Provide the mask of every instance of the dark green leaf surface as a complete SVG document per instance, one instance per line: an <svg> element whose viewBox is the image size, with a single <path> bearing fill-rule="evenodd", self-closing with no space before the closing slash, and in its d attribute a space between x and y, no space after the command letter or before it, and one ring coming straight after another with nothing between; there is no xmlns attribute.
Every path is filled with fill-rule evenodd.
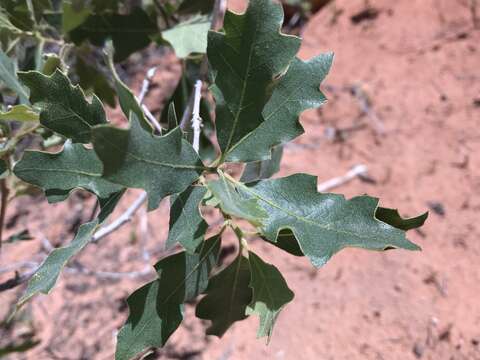
<svg viewBox="0 0 480 360"><path fill-rule="evenodd" d="M281 34L280 30L283 20L283 14L281 5L270 0L251 0L245 14L239 15L227 11L224 23L225 33L209 32L207 52L214 82L212 89L217 103L216 114L217 137L225 158L233 146L262 123L262 111L269 98L276 77L286 70L300 47L300 38Z"/></svg>
<svg viewBox="0 0 480 360"><path fill-rule="evenodd" d="M35 122L39 121L39 113L35 111L30 107L26 105L15 105L10 109L6 112L0 112L0 120L14 121L29 122Z"/></svg>
<svg viewBox="0 0 480 360"><path fill-rule="evenodd" d="M178 58L185 58L193 53L205 53L207 48L207 35L211 25L210 17L206 16L197 16L178 24L171 28L162 32L162 37L171 44Z"/></svg>
<svg viewBox="0 0 480 360"><path fill-rule="evenodd" d="M253 131L237 142L230 150L227 157L227 161L251 161L268 159L272 148L277 145L286 143L301 135L304 131L299 121L299 115L305 110L320 107L327 100L319 88L321 83L327 75L333 61L333 54L324 54L305 62L297 58L291 64L285 76L281 78L270 99L263 110L264 121Z"/></svg>
<svg viewBox="0 0 480 360"><path fill-rule="evenodd" d="M117 346L115 360L127 360L150 347L160 347L164 345L169 337L178 327L183 319L183 303L192 300L207 288L209 275L213 267L217 264L221 241L220 234L205 241L199 254L189 254L182 252L168 257L158 262L155 266L159 278L145 285L133 293L127 300L130 311L129 318L118 334Z"/></svg>
<svg viewBox="0 0 480 360"><path fill-rule="evenodd" d="M30 100L33 104L37 104L41 107L40 120L42 125L70 139L74 142L89 143L91 139L91 130L93 126L106 123L107 122L102 104L98 98L94 95L91 103L87 101L82 90L79 86L73 86L65 74L57 70L53 75L47 76L35 71L23 72L19 73L19 77L26 86L30 88L31 93Z"/></svg>
<svg viewBox="0 0 480 360"><path fill-rule="evenodd" d="M424 224L428 217L428 212L416 217L410 218L402 218L399 213L397 209L391 209L387 208L379 207L375 214L376 218L396 228L406 231L420 227Z"/></svg>
<svg viewBox="0 0 480 360"><path fill-rule="evenodd" d="M206 14L210 13L213 9L215 0L184 0L181 4L178 9L178 13L182 15L189 15L199 13Z"/></svg>
<svg viewBox="0 0 480 360"><path fill-rule="evenodd" d="M88 64L79 56L77 56L75 66L75 71L79 78L79 84L83 90L91 90L105 103L112 107L116 107L116 92L110 84L104 74L95 67Z"/></svg>
<svg viewBox="0 0 480 360"><path fill-rule="evenodd" d="M49 153L37 151L26 151L22 159L16 165L14 169L15 175L24 181L42 188L49 196L63 194L66 197L70 191L77 188L81 188L91 192L102 198L107 198L112 194L121 191L123 187L112 183L101 177L102 173L102 164L93 150L87 149L81 144L74 144L67 142L61 152L57 153Z"/></svg>
<svg viewBox="0 0 480 360"><path fill-rule="evenodd" d="M16 75L16 67L14 61L10 58L0 49L0 85L3 85L15 92L19 97L21 104L29 104L29 97L28 92L22 85Z"/></svg>
<svg viewBox="0 0 480 360"><path fill-rule="evenodd" d="M130 14L126 15L113 14L107 13L89 16L87 20L70 32L70 36L73 42L78 45L87 39L93 44L97 46L103 46L107 39L111 39L116 50L114 58L115 62L119 62L124 60L131 54L149 45L150 41L150 36L158 32L156 24L152 22L146 12L140 8L136 7Z"/></svg>
<svg viewBox="0 0 480 360"><path fill-rule="evenodd" d="M212 321L211 325L206 332L209 335L214 335L221 337L234 322L242 320L247 317L246 310L252 299L252 291L249 286L250 280L250 269L248 259L241 254L228 267L210 279L205 297L199 302L196 308L196 316L203 319Z"/></svg>
<svg viewBox="0 0 480 360"><path fill-rule="evenodd" d="M271 177L275 174L280 170L280 165L283 154L283 146L277 146L272 150L272 154L271 159L264 160L247 163L243 172L240 181L246 183L251 182L263 179L267 179Z"/></svg>
<svg viewBox="0 0 480 360"><path fill-rule="evenodd" d="M159 137L145 131L136 120L132 120L130 129L122 129L107 125L96 127L93 131L93 141L94 149L104 165L104 176L107 180L127 187L144 189L148 194L149 210L156 209L161 199L168 195L182 192L190 185L198 179L204 168L198 156L190 144L182 138L182 131L178 128L164 136Z"/></svg>
<svg viewBox="0 0 480 360"><path fill-rule="evenodd" d="M401 248L409 250L419 250L420 248L406 239L405 232L377 219L375 215L378 203L378 199L367 196L361 196L346 200L342 195L318 193L316 187L316 177L303 174L298 174L287 177L273 180L265 180L246 185L237 183L237 188L241 193L243 199L256 200L258 204L269 216L262 220L261 234L274 243L280 230L290 229L297 240L302 251L310 260L314 266L321 267L337 252L346 247L358 247L373 250L384 250L388 248Z"/></svg>
<svg viewBox="0 0 480 360"><path fill-rule="evenodd" d="M211 181L207 184L209 189L216 199L219 201L221 209L224 213L244 219L258 225L267 217L267 213L259 206L257 199L251 198L247 199L239 194L238 190L233 182L228 181L222 174L219 180Z"/></svg>
<svg viewBox="0 0 480 360"><path fill-rule="evenodd" d="M277 247L285 251L294 256L303 257L304 255L296 239L291 230L287 229L284 229L279 232L275 242L271 241L262 236L263 240L268 241Z"/></svg>
<svg viewBox="0 0 480 360"><path fill-rule="evenodd" d="M268 337L268 341L271 337L274 325L280 312L286 304L293 300L294 294L289 288L284 278L276 267L263 261L263 260L251 251L249 253L249 259L251 275L251 279L250 286L253 291L252 303L247 307L247 315L257 314L260 318L260 325L257 333L257 337Z"/></svg>
<svg viewBox="0 0 480 360"><path fill-rule="evenodd" d="M196 186L191 186L178 195L172 196L171 203L169 229L169 234L166 243L166 248L171 248L179 242L189 253L193 253L203 241L208 225L204 220L200 213L199 206L207 191L206 187Z"/></svg>

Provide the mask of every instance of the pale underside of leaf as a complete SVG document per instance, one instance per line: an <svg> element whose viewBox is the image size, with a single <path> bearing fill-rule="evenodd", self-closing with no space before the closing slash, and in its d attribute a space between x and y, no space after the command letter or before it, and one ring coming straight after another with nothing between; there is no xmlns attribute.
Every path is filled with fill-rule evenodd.
<svg viewBox="0 0 480 360"><path fill-rule="evenodd" d="M332 194L321 194L316 191L316 177L302 174L298 174L284 178L260 181L256 183L244 185L227 178L236 188L243 199L256 199L258 204L268 215L262 222L260 231L269 241L276 242L280 232L287 229L292 232L297 240L302 251L316 267L321 267L337 252L346 247L358 247L373 250L384 250L390 248L403 248L409 250L419 250L420 248L406 239L405 232L375 218L375 214L378 204L378 199L365 196L359 196L347 201L343 196Z"/></svg>

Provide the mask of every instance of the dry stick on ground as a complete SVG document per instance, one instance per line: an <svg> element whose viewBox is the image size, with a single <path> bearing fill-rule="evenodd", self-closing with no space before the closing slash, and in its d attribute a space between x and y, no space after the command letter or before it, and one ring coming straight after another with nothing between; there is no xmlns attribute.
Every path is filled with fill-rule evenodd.
<svg viewBox="0 0 480 360"><path fill-rule="evenodd" d="M360 164L355 166L344 175L339 177L333 178L320 184L318 184L317 189L320 192L325 192L342 185L360 176L367 174L367 166Z"/></svg>

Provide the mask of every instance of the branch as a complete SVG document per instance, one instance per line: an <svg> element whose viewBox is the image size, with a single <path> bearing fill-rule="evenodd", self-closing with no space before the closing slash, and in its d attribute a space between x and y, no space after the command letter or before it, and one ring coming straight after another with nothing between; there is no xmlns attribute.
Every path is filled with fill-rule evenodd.
<svg viewBox="0 0 480 360"><path fill-rule="evenodd" d="M0 181L1 194L0 215L0 249L1 251L3 236L3 231L6 213L8 202L8 198L9 190L7 186L6 181L7 180L3 179L1 180Z"/></svg>
<svg viewBox="0 0 480 360"><path fill-rule="evenodd" d="M194 150L199 154L200 142L200 136L202 124L202 120L200 116L200 107L202 84L202 80L197 80L195 84L194 91L194 102L192 114L192 128L194 132L193 145Z"/></svg>
<svg viewBox="0 0 480 360"><path fill-rule="evenodd" d="M147 193L143 192L127 210L119 217L114 221L108 225L103 227L96 232L93 236L91 242L96 243L101 239L105 237L118 229L124 225L132 220L133 216L141 207L145 203L147 199Z"/></svg>
<svg viewBox="0 0 480 360"><path fill-rule="evenodd" d="M160 124L154 116L149 110L146 106L147 105L142 104L142 109L144 112L147 118L151 123L160 135L162 135L162 132L163 130Z"/></svg>
<svg viewBox="0 0 480 360"><path fill-rule="evenodd" d="M16 273L14 278L12 278L2 283L0 283L0 292L6 291L16 287L28 281L36 272L38 268L39 267L37 267L27 273L21 274Z"/></svg>
<svg viewBox="0 0 480 360"><path fill-rule="evenodd" d="M186 107L183 113L180 123L180 128L184 131L186 131L188 123L190 119L190 115L191 115L194 104L194 92L193 90L189 97L187 106Z"/></svg>
<svg viewBox="0 0 480 360"><path fill-rule="evenodd" d="M157 68L155 65L155 67L151 67L147 72L144 81L143 79L142 87L140 93L138 97L138 101L141 105L142 104L149 90L151 83L152 80L156 72Z"/></svg>
<svg viewBox="0 0 480 360"><path fill-rule="evenodd" d="M217 30L223 26L223 22L226 10L227 10L227 0L216 0L212 13L211 30ZM180 122L180 128L185 131L187 127L188 121L192 112L194 104L195 95L193 91L190 95L187 106L185 109ZM208 71L208 60L205 54L200 70L199 79L205 79L207 75Z"/></svg>
<svg viewBox="0 0 480 360"><path fill-rule="evenodd" d="M78 263L73 266L65 267L65 271L74 274L80 274L90 276L94 276L99 278L106 279L116 280L126 278L132 279L144 277L152 273L154 269L149 263L140 271L122 272L96 271L89 269Z"/></svg>
<svg viewBox="0 0 480 360"><path fill-rule="evenodd" d="M216 0L212 14L211 30L216 30L222 27L223 25L223 21L227 8L227 4L226 0Z"/></svg>
<svg viewBox="0 0 480 360"><path fill-rule="evenodd" d="M318 192L325 192L342 185L358 177L363 175L363 176L367 174L367 167L364 165L356 165L349 171L345 175L331 179L320 184L318 184L317 188Z"/></svg>

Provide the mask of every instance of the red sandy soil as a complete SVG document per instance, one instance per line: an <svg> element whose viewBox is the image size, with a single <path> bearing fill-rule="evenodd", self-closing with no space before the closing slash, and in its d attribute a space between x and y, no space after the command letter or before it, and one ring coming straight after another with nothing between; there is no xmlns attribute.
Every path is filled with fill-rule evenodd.
<svg viewBox="0 0 480 360"><path fill-rule="evenodd" d="M334 190L350 197L362 193L380 197L384 206L399 208L404 215L417 215L437 203L444 209L443 215L433 211L421 233L411 231L409 238L423 247L423 252L390 251L379 254L350 248L338 254L322 269L315 271L307 260L294 258L259 241L252 242L252 247L266 259L280 268L296 297L280 315L270 345L255 339L258 318L253 317L237 324L221 339L202 335L205 325L193 317L193 308L188 307L185 324L171 339L168 346L151 358L174 359L252 359L305 360L382 359L387 360L432 359L480 359L480 247L478 218L480 213L480 77L480 30L475 28L469 0L371 0L370 5L379 11L377 18L353 24L350 18L364 9L364 0L338 0L317 14L305 28L301 58L306 59L325 51L335 51L335 63L324 87L330 102L319 111L306 112L301 118L307 133L286 149L281 176L301 172L317 175L321 181L343 174L356 164L366 164L374 184L357 180ZM113 359L115 331L128 316L123 301L127 294L149 279L108 281L89 276L66 273L50 296L37 298L26 308L42 343L31 352L11 359ZM82 263L96 269L115 271L141 270L144 266L136 242L148 235L148 249L155 250L165 239L168 220L167 203L148 216L150 226L146 231L138 219L131 228L112 235L101 244L88 247L79 258ZM68 207L43 205L41 213L30 199L22 199L11 212L28 211L17 223L17 231L27 224L35 229L36 240L27 245L5 247L1 262L29 260L29 253L38 251L42 234L51 239L69 239L65 223L77 213L88 216L91 198L83 208L71 200ZM157 97L174 86L177 71L164 58L149 65L163 63L155 82L160 86L150 93L148 104L158 106ZM354 85L368 97L371 111L376 114L385 131L382 135L373 121L360 110L358 99L348 91ZM340 141L325 137L325 129L345 129L353 126L361 128L345 135ZM4 313L12 300L21 293L19 289L0 296L0 312ZM243 1L231 1L231 8L241 9ZM142 75L135 82L138 89ZM159 256L154 254L151 263Z"/></svg>

